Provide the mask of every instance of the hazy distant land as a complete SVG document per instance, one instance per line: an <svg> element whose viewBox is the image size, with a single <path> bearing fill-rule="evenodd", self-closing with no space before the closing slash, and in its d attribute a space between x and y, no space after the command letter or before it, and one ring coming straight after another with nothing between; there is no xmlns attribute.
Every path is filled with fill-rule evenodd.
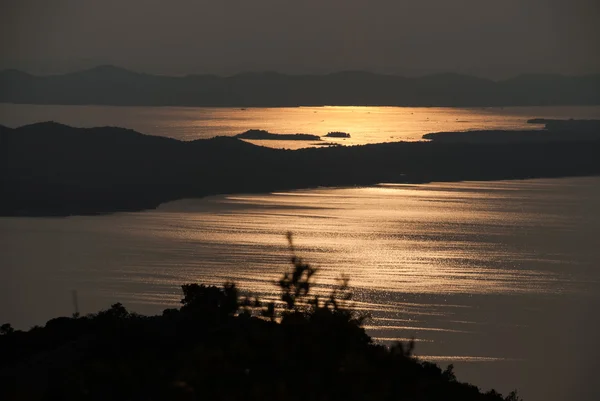
<svg viewBox="0 0 600 401"><path fill-rule="evenodd" d="M546 130L557 132L564 132L595 133L600 133L600 120L576 120L572 119L566 120L537 118L528 120L527 123L530 124L544 125Z"/></svg>
<svg viewBox="0 0 600 401"><path fill-rule="evenodd" d="M568 76L544 74L529 74L499 81L457 74L439 74L413 78L356 71L341 72L324 75L287 75L274 72L246 73L225 77L213 75L190 75L181 77L159 76L135 72L111 66L100 66L92 69L62 75L36 76L17 70L0 71L0 103L81 105L154 106L241 107L272 107L342 105L365 106L406 106L473 107L573 105L600 105L600 74L581 76Z"/></svg>
<svg viewBox="0 0 600 401"><path fill-rule="evenodd" d="M425 139L429 139L437 143L495 143L552 142L595 141L600 140L600 120L564 120L542 119L532 119L527 122L531 124L544 125L545 130L475 130L460 132L443 132L426 134L422 137Z"/></svg>
<svg viewBox="0 0 600 401"><path fill-rule="evenodd" d="M132 130L110 127L83 129L52 123L40 123L13 129L0 126L0 183L3 191L0 200L0 215L56 215L89 214L150 209L168 201L219 194L260 192L328 186L371 185L384 182L415 183L434 181L487 180L600 175L600 136L581 136L579 132L563 131L563 140L541 141L501 141L497 144L486 141L445 141L441 139L450 133L440 134L431 142L400 142L359 146L310 148L293 151L256 146L236 138L224 137L187 142L161 137L144 135ZM540 135L540 131L531 131L526 135ZM458 133L473 137L479 133Z"/></svg>

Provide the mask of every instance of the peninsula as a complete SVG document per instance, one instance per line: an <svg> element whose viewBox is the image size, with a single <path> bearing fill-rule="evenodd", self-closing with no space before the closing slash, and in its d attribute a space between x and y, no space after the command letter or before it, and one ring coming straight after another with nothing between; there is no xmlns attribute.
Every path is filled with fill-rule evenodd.
<svg viewBox="0 0 600 401"><path fill-rule="evenodd" d="M371 185L384 182L403 183L421 183L433 181L494 180L593 175L600 175L600 138L593 136L566 141L531 141L490 143L485 141L460 143L435 140L428 142L401 142L369 145L308 148L295 151L260 147L236 138L224 137L186 142L163 137L150 136L126 129L110 127L84 129L48 122L15 128L0 127L0 216L61 216L152 209L164 202L220 194L265 192L326 186Z"/></svg>

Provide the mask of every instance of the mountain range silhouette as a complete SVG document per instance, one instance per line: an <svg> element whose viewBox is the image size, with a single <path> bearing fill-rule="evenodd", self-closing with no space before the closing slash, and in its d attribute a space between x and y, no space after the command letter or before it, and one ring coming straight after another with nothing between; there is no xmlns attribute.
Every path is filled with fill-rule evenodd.
<svg viewBox="0 0 600 401"><path fill-rule="evenodd" d="M600 74L581 76L568 76L544 74L527 74L499 81L451 73L430 75L414 78L357 71L346 71L323 75L287 75L274 72L253 72L224 77L213 75L164 76L140 73L108 65L62 75L36 76L17 70L0 71L0 102L32 104L143 106L264 107L318 106L329 105L472 107L565 105L600 105Z"/></svg>

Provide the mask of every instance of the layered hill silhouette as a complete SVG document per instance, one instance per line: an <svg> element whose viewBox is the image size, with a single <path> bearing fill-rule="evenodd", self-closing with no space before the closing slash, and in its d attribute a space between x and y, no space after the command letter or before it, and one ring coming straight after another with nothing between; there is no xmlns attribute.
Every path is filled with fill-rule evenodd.
<svg viewBox="0 0 600 401"><path fill-rule="evenodd" d="M415 183L434 181L489 180L594 175L600 174L600 140L593 138L555 141L483 143L433 141L429 142L402 142L345 147L311 148L293 151L256 146L236 138L224 137L186 142L168 138L144 135L131 130L111 127L81 129L54 123L40 123L13 129L0 126L0 216L89 214L150 209L168 201L219 194L264 192L324 186L371 185L384 182Z"/></svg>
<svg viewBox="0 0 600 401"><path fill-rule="evenodd" d="M342 72L325 75L285 75L274 72L246 73L225 77L210 75L190 75L181 77L159 76L134 72L111 66L100 66L88 70L61 75L36 76L15 70L0 71L0 102L34 104L143 106L205 106L258 107L342 105L431 106L468 107L551 105L600 105L600 74L574 77L543 74L522 75L508 80L497 81L456 74L441 74L412 78L363 72Z"/></svg>

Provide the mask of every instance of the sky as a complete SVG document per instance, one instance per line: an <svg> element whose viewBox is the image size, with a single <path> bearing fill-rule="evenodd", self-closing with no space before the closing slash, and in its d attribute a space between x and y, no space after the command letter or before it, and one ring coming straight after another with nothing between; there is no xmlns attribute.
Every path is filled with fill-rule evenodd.
<svg viewBox="0 0 600 401"><path fill-rule="evenodd" d="M273 71L296 74L357 70L411 76L447 72L461 73L493 78L504 78L523 73L540 73L583 74L600 73L600 0L215 0L0 0L0 69L15 68L38 74L62 73L106 64L110 64L143 72L172 75L207 73L226 75L250 71Z"/></svg>

